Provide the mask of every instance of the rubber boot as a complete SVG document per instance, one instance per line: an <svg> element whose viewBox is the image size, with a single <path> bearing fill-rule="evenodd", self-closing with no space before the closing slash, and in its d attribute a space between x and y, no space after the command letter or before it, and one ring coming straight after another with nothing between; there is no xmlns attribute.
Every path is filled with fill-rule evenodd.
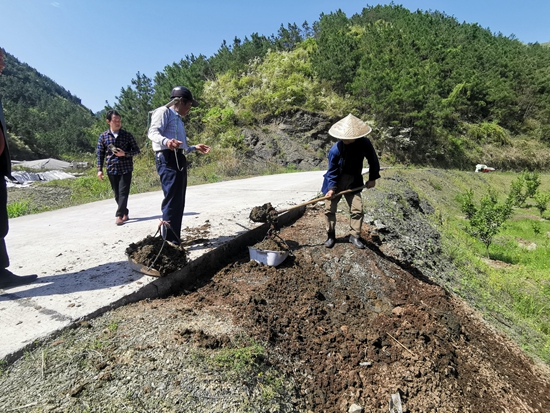
<svg viewBox="0 0 550 413"><path fill-rule="evenodd" d="M329 231L327 240L325 242L325 247L327 248L331 248L335 245L336 241L335 236L335 232Z"/></svg>
<svg viewBox="0 0 550 413"><path fill-rule="evenodd" d="M350 235L349 238L349 242L357 248L360 249L365 249L365 245L361 242L360 238Z"/></svg>

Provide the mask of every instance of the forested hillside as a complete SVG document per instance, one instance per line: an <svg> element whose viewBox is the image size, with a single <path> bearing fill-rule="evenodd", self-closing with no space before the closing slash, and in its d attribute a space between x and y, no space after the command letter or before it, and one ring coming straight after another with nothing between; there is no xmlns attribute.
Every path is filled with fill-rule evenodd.
<svg viewBox="0 0 550 413"><path fill-rule="evenodd" d="M80 99L75 96L53 81L6 52L5 60L6 66L0 78L0 92L8 130L10 137L10 146L12 150L12 158L19 159L23 158L27 159L42 156L60 156L64 154L72 154L92 151L92 147L89 140L89 129L97 119L88 109L81 105Z"/></svg>
<svg viewBox="0 0 550 413"><path fill-rule="evenodd" d="M236 38L230 43L224 41L218 51L210 57L187 55L180 61L169 64L152 78L138 72L130 85L122 88L113 106L122 113L124 125L144 145L149 111L168 102L170 89L176 85L188 86L201 104L186 120L189 135L195 142L204 141L222 152L243 156L252 149L245 137L250 129L264 132L283 117L298 113L308 113L331 121L352 112L375 126L372 137L378 151L387 162L471 169L477 163L486 163L501 169L533 169L546 170L550 168L550 48L540 44L525 44L514 38L492 33L476 24L462 23L440 12L412 12L399 5L365 7L361 13L349 17L340 11L324 15L312 24L281 26L277 34L269 37L255 33L243 40ZM42 95L32 98L21 90L30 89L30 68L14 63L9 55L8 66L0 83L9 117L10 132L19 136L34 149L52 154L61 154L86 150L106 124L101 119L90 129L91 114L84 110L71 110L79 104L51 85L52 102ZM24 88L13 86L16 81L24 82ZM307 149L311 143L306 139L301 145ZM280 163L290 163L281 153ZM316 146L316 150L322 152L327 148ZM45 116L54 111L58 117ZM326 129L314 133L326 135Z"/></svg>
<svg viewBox="0 0 550 413"><path fill-rule="evenodd" d="M188 121L192 136L202 135L199 139L241 147L243 127L268 123L276 116L298 110L320 113L332 117L355 113L375 126L374 138L378 150L390 161L448 167L471 168L472 164L483 162L505 169L548 169L550 165L550 49L539 44L524 44L514 38L492 33L476 24L466 24L439 12L412 12L400 6L378 6L364 8L362 13L349 17L340 12L323 15L311 27L305 23L301 28L295 25L281 26L277 36L268 38L255 34L243 41L235 39L231 45L224 44L213 57L189 56L167 67L152 80L139 73L130 86L122 90L115 105L129 118L135 119L134 132L146 130L146 111L167 102L170 88L178 84L188 85L198 96L201 106Z"/></svg>

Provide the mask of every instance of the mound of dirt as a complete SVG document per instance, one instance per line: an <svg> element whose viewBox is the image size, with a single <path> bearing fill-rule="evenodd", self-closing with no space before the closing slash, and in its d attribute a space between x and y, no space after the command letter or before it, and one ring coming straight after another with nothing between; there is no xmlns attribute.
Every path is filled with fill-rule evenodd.
<svg viewBox="0 0 550 413"><path fill-rule="evenodd" d="M281 230L281 237L297 244L293 257L274 269L243 260L225 268L208 283L191 294L177 298L194 309L232 314L235 323L259 341L268 344L271 362L299 383L301 404L298 408L314 412L344 412L353 404L361 405L366 412L387 412L390 394L399 393L407 411L422 412L440 411L451 412L541 411L550 404L550 385L516 346L504 337L488 329L486 324L459 299L448 294L443 288L424 277L416 277L388 259L376 249L356 250L341 237L333 249L324 249L323 213L311 210L293 226Z"/></svg>
<svg viewBox="0 0 550 413"><path fill-rule="evenodd" d="M277 211L273 207L271 203L266 203L261 206L257 206L252 209L249 216L250 220L254 222L261 222L273 224L277 224L278 220Z"/></svg>

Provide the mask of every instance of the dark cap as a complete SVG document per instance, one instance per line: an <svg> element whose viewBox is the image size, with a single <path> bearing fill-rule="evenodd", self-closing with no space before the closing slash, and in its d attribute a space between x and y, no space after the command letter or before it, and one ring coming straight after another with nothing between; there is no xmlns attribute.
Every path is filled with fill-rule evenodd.
<svg viewBox="0 0 550 413"><path fill-rule="evenodd" d="M198 101L194 100L192 94L188 88L181 86L177 86L172 89L170 96L172 98L177 98L177 97L181 98L186 101L192 102L192 106L195 107L199 106Z"/></svg>

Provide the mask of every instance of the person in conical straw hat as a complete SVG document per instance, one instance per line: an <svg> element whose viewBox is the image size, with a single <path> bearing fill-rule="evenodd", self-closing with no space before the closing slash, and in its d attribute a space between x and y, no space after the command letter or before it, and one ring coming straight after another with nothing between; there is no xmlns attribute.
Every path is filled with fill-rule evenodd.
<svg viewBox="0 0 550 413"><path fill-rule="evenodd" d="M331 198L325 200L325 207L326 227L328 236L324 247L331 248L336 244L336 213L338 203L343 195L350 208L349 242L359 249L366 248L361 240L361 230L363 219L363 209L361 193L363 188L373 188L380 177L380 167L378 157L370 140L366 136L373 130L365 122L351 114L334 124L329 130L329 134L338 140L331 148L328 154L328 169L324 176L322 192ZM369 164L369 180L364 184L362 173L364 158ZM341 195L341 191L354 190Z"/></svg>

